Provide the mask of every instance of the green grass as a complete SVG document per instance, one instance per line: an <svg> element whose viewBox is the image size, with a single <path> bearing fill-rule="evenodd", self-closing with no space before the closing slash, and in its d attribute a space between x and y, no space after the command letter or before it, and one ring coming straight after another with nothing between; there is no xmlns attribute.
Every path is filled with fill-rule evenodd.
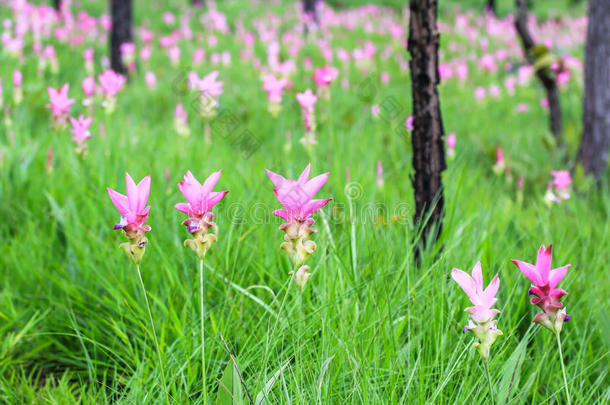
<svg viewBox="0 0 610 405"><path fill-rule="evenodd" d="M254 398L271 379L277 380L268 394L269 403L441 404L490 403L483 365L472 345L473 336L459 333L467 320L467 298L448 275L454 266L468 271L480 259L486 281L500 273L498 326L504 333L492 348L491 371L497 402L513 404L565 403L560 365L553 335L530 322L538 309L528 303L528 281L508 259L517 258L532 262L540 244L554 243L554 265L573 264L561 285L570 294L563 299L572 318L561 334L573 404L604 404L610 401L609 379L610 324L607 273L610 196L607 175L600 189L574 191L571 200L549 208L542 200L551 170L572 167L581 126L581 78L571 82L562 93L567 145L561 150L548 146L547 116L539 104L543 89L535 84L518 88L515 96L475 103L474 86L503 82L504 73L492 76L478 72L471 62L471 76L463 86L452 80L440 86L445 131L458 135L457 157L444 174L446 209L443 234L416 268L413 249L419 231L408 223L413 214L410 135L397 131L411 110L408 72L401 72L395 62L382 65L393 81L362 98L354 89L367 78L353 68L340 74L350 80L350 90L333 84L331 103L318 102L319 143L310 155L300 144L302 120L292 92L285 94L283 111L276 120L269 116L257 71L239 61L239 49L232 37L219 36L219 49L229 49L234 57L231 67L218 69L226 87L220 105L241 123L237 131L212 133L212 146L203 143L203 125L190 108L191 137L183 140L172 130L175 103L191 100L172 85L188 65L194 45L182 42L183 66L172 69L161 51L156 49L150 64L160 80L156 90L147 90L141 73L119 95L118 111L107 117L97 108L86 159L75 157L68 132L51 131L45 86L71 82L70 96L81 99L82 50L55 43L61 63L60 74L36 78L36 56L28 55L23 64L25 101L12 109L13 129L0 124L1 178L0 193L0 402L9 404L42 403L163 403L162 369L173 404L202 403L197 259L182 243L188 236L173 205L183 200L175 184L189 168L199 179L220 168L224 171L217 188L232 191L215 209L219 240L205 259L207 398L215 401L220 380L230 360L219 336L223 335ZM335 199L316 219L318 249L308 261L312 274L300 304L294 284L288 292L290 263L279 245L284 237L270 211L279 207L264 168L294 177L311 161L314 174L331 171L330 180L318 195ZM149 245L141 267L163 356L159 365L136 269L117 247L125 238L111 229L119 216L105 192L108 186L124 193L124 172L138 179L152 173ZM400 117L388 123L370 118L370 105L390 98L400 102ZM513 183L492 173L494 148L501 144L514 176ZM10 74L18 63L3 53L0 66L7 104L11 93ZM357 33L336 32L334 44L351 49L364 40ZM261 142L258 148L246 151L235 139L246 128ZM309 73L302 70L293 78L297 91L313 86ZM385 187L375 186L376 161L383 161ZM524 202L516 203L516 179L525 176ZM53 171L44 170L48 147L53 149ZM529 102L532 111L516 115L516 103ZM324 62L310 46L302 52L312 52L316 67ZM387 40L370 34L381 51ZM286 131L291 131L291 151L285 151ZM96 44L96 55L106 53L106 43ZM443 49L450 58L449 38L443 38ZM105 123L106 137L100 137L99 125ZM211 65L198 69L198 74L209 73ZM580 46L570 51L582 57ZM377 84L378 72L368 76Z"/></svg>

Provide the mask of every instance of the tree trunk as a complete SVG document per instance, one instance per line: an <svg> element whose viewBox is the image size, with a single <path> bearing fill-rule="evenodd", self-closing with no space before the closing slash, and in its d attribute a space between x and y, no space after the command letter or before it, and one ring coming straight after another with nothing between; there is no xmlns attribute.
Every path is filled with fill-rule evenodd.
<svg viewBox="0 0 610 405"><path fill-rule="evenodd" d="M316 7L316 0L303 0L303 9L305 14L310 16L311 20L312 21L316 24L318 23L318 19Z"/></svg>
<svg viewBox="0 0 610 405"><path fill-rule="evenodd" d="M195 7L202 8L204 4L204 1L202 0L191 0L191 5Z"/></svg>
<svg viewBox="0 0 610 405"><path fill-rule="evenodd" d="M413 116L413 125L412 140L414 175L411 180L413 184L416 208L414 220L423 226L422 238L425 246L428 239L435 240L441 232L444 203L441 174L446 167L443 136L444 132L437 89L439 81L438 66L439 34L437 27L437 10L438 0L410 0L410 10L408 50L412 57L409 63L412 86Z"/></svg>
<svg viewBox="0 0 610 405"><path fill-rule="evenodd" d="M496 4L495 0L487 0L486 9L486 11L492 13L493 15L497 15L496 10Z"/></svg>
<svg viewBox="0 0 610 405"><path fill-rule="evenodd" d="M540 67L536 72L536 76L545 89L549 106L550 114L550 130L556 138L560 137L562 129L562 115L559 96L559 92L554 74L548 66ZM526 0L517 0L517 15L515 21L515 26L523 46L524 52L529 63L533 65L535 63L535 59L532 53L536 45L531 35L527 26L527 20L528 16L527 9Z"/></svg>
<svg viewBox="0 0 610 405"><path fill-rule="evenodd" d="M585 173L594 175L599 182L607 166L608 154L610 146L610 5L608 0L589 0L588 23L585 59L585 80L583 118L583 134L578 155L578 160L583 166Z"/></svg>
<svg viewBox="0 0 610 405"><path fill-rule="evenodd" d="M61 8L61 0L53 0L54 7L57 12L59 12Z"/></svg>
<svg viewBox="0 0 610 405"><path fill-rule="evenodd" d="M126 70L123 64L120 49L121 44L132 41L132 0L111 0L112 27L111 34L111 66L114 71L118 73L125 74Z"/></svg>

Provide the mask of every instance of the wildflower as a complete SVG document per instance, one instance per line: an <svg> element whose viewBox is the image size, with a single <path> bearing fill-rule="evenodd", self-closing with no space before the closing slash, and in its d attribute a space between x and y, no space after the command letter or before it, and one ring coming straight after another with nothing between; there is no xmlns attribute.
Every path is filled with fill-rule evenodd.
<svg viewBox="0 0 610 405"><path fill-rule="evenodd" d="M319 68L314 68L313 79L317 87L318 95L321 98L326 100L330 99L330 94L329 87L332 82L338 77L338 69L332 66L326 66Z"/></svg>
<svg viewBox="0 0 610 405"><path fill-rule="evenodd" d="M497 302L496 294L499 288L500 283L498 275L495 276L486 288L484 288L481 265L479 261L474 267L472 271L472 277L462 270L455 268L452 269L452 277L467 295L474 306L465 309L466 312L470 313L470 319L467 326L464 327L463 332L470 329L480 341L474 344L475 347L483 359L487 360L489 356L490 347L502 332L496 327L496 322L494 318L500 311L491 307Z"/></svg>
<svg viewBox="0 0 610 405"><path fill-rule="evenodd" d="M496 149L496 162L492 169L493 171L496 175L500 175L504 173L506 169L506 165L505 162L502 148L498 146Z"/></svg>
<svg viewBox="0 0 610 405"><path fill-rule="evenodd" d="M570 264L551 270L552 254L552 244L547 247L542 245L538 252L535 265L517 260L511 260L533 284L527 292L534 297L529 301L533 304L538 306L544 312L538 313L532 321L540 324L556 334L560 333L564 322L569 321L570 316L566 314L565 309L560 309L563 305L559 300L568 293L561 288L556 288L559 283L565 276Z"/></svg>
<svg viewBox="0 0 610 405"><path fill-rule="evenodd" d="M557 197L561 200L568 200L570 197L570 187L572 180L570 174L570 172L566 170L560 171L550 171L554 178L551 183L554 187L556 192Z"/></svg>
<svg viewBox="0 0 610 405"><path fill-rule="evenodd" d="M413 122L414 124L414 117L411 115L410 115L406 118L405 123L405 129L410 132L413 131L414 127Z"/></svg>
<svg viewBox="0 0 610 405"><path fill-rule="evenodd" d="M85 68L87 75L93 75L94 71L94 49L92 48L88 48L83 52L83 56Z"/></svg>
<svg viewBox="0 0 610 405"><path fill-rule="evenodd" d="M315 121L315 105L317 101L317 98L310 89L308 89L302 93L297 93L296 97L301 107L305 125L305 136L301 140L301 142L308 146L316 144L315 133L316 126Z"/></svg>
<svg viewBox="0 0 610 405"><path fill-rule="evenodd" d="M145 252L145 248L148 241L144 234L151 230L150 226L145 225L150 210L150 206L146 206L149 195L151 182L151 176L149 175L136 184L128 173L126 173L126 184L127 196L123 195L109 188L107 190L111 200L121 215L120 222L114 226L115 230L121 229L129 241L120 245L120 247L125 253L130 260L139 265Z"/></svg>
<svg viewBox="0 0 610 405"><path fill-rule="evenodd" d="M86 106L91 106L93 102L93 100L92 100L96 85L94 76L89 76L84 79L82 83L82 88L85 98L83 101L83 105Z"/></svg>
<svg viewBox="0 0 610 405"><path fill-rule="evenodd" d="M221 175L222 171L218 171L211 174L202 185L193 175L190 171L187 171L183 181L178 182L178 186L183 195L187 199L187 203L177 203L174 208L190 216L181 223L186 226L188 231L194 238L185 240L184 245L192 249L201 260L213 243L217 241L217 236L208 232L210 227L216 227L216 223L212 222L214 215L210 210L219 202L224 198L228 191L213 192L212 190L219 179Z"/></svg>
<svg viewBox="0 0 610 405"><path fill-rule="evenodd" d="M73 135L72 141L76 143L76 147L75 149L76 153L83 156L86 154L87 146L86 142L91 136L89 129L93 118L91 117L85 119L84 115L82 113L78 119L71 117L69 119L73 127L70 131Z"/></svg>
<svg viewBox="0 0 610 405"><path fill-rule="evenodd" d="M23 99L22 82L22 74L19 70L15 70L13 73L13 83L14 85L13 98L15 105L19 105Z"/></svg>
<svg viewBox="0 0 610 405"><path fill-rule="evenodd" d="M264 91L267 92L268 102L268 111L275 117L278 115L281 109L281 103L283 94L283 90L287 87L289 83L287 78L283 77L278 79L271 73L264 76L263 81L264 81L263 86Z"/></svg>
<svg viewBox="0 0 610 405"><path fill-rule="evenodd" d="M191 77L191 79L199 92L200 96L199 100L200 102L200 113L203 118L208 120L217 115L217 109L219 105L218 100L219 96L223 93L223 82L217 80L219 74L218 71L214 71L199 80L196 74Z"/></svg>
<svg viewBox="0 0 610 405"><path fill-rule="evenodd" d="M151 89L155 88L156 86L157 81L156 76L153 72L149 71L145 73L145 79L147 86Z"/></svg>
<svg viewBox="0 0 610 405"><path fill-rule="evenodd" d="M190 135L190 130L188 126L188 112L183 108L182 104L178 104L175 110L174 127L177 133L182 136L186 137Z"/></svg>
<svg viewBox="0 0 610 405"><path fill-rule="evenodd" d="M447 145L447 154L450 159L454 159L456 154L455 149L456 143L457 141L455 133L454 134L453 132L448 134L446 141Z"/></svg>
<svg viewBox="0 0 610 405"><path fill-rule="evenodd" d="M66 83L58 90L48 87L47 89L50 101L50 105L48 105L52 112L52 117L54 121L57 126L64 126L70 107L74 102L76 100L68 98L69 84Z"/></svg>
<svg viewBox="0 0 610 405"><path fill-rule="evenodd" d="M103 91L105 98L104 106L107 114L112 113L116 107L116 96L118 92L123 86L125 84L126 80L124 76L115 72L111 69L108 69L98 76L98 80L101 87Z"/></svg>
<svg viewBox="0 0 610 405"><path fill-rule="evenodd" d="M316 248L316 243L308 239L316 230L310 227L314 224L314 219L310 216L333 199L312 199L318 190L327 182L330 173L325 173L309 179L311 168L309 163L297 180L287 179L280 175L267 170L266 172L275 187L274 192L278 200L284 208L273 211L273 215L277 216L287 221L278 228L286 233L284 237L285 241L280 246L290 256L296 267L300 267Z"/></svg>
<svg viewBox="0 0 610 405"><path fill-rule="evenodd" d="M136 45L131 42L125 42L120 45L120 51L123 61L127 68L128 72L132 72L135 71L135 65Z"/></svg>
<svg viewBox="0 0 610 405"><path fill-rule="evenodd" d="M383 187L384 183L383 176L383 170L382 163L383 162L379 161L377 163L377 168L376 175L377 173L376 181L377 185L379 188Z"/></svg>

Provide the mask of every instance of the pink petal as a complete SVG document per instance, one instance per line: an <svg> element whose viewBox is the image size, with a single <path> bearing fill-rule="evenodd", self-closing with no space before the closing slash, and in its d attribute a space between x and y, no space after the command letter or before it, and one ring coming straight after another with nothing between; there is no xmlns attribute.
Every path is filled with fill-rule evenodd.
<svg viewBox="0 0 610 405"><path fill-rule="evenodd" d="M143 210L146 205L149 196L151 184L151 176L150 174L144 178L139 182L137 186L138 192L138 207L137 212L139 213Z"/></svg>
<svg viewBox="0 0 610 405"><path fill-rule="evenodd" d="M279 189L287 180L282 176L271 171L266 169L266 172L268 176L274 185L275 187Z"/></svg>
<svg viewBox="0 0 610 405"><path fill-rule="evenodd" d="M552 245L546 246L542 245L539 250L537 256L536 262L536 266L538 273L540 277L540 282L543 284L547 284L549 277L549 273L551 269L552 255Z"/></svg>
<svg viewBox="0 0 610 405"><path fill-rule="evenodd" d="M549 275L549 288L554 289L565 276L568 269L571 265L569 264L552 270L551 271Z"/></svg>
<svg viewBox="0 0 610 405"><path fill-rule="evenodd" d="M301 210L301 215L306 218L324 206L330 201L333 199L331 198L328 199L312 200L305 205Z"/></svg>
<svg viewBox="0 0 610 405"><path fill-rule="evenodd" d="M451 273L452 277L467 295L473 304L477 305L480 302L476 293L476 286L475 282L471 276L467 273L457 268L453 268Z"/></svg>
<svg viewBox="0 0 610 405"><path fill-rule="evenodd" d="M203 194L203 197L207 197L210 193L216 184L220 177L222 173L222 171L221 170L211 174L205 181L202 187L201 193Z"/></svg>
<svg viewBox="0 0 610 405"><path fill-rule="evenodd" d="M136 213L138 212L138 189L135 183L131 177L127 172L125 177L126 184L127 196L129 203L129 207L131 212Z"/></svg>
<svg viewBox="0 0 610 405"><path fill-rule="evenodd" d="M107 187L107 190L111 200L117 209L121 214L124 218L129 212L128 198L125 196Z"/></svg>
<svg viewBox="0 0 610 405"><path fill-rule="evenodd" d="M309 178L311 169L311 165L309 163L299 177L298 180L299 183L303 184L307 182Z"/></svg>
<svg viewBox="0 0 610 405"><path fill-rule="evenodd" d="M178 203L174 205L174 208L184 213L189 214L190 212L190 205L187 203Z"/></svg>
<svg viewBox="0 0 610 405"><path fill-rule="evenodd" d="M477 287L477 291L482 292L484 288L483 284L483 280L481 263L477 262L474 267L472 271L472 277Z"/></svg>
<svg viewBox="0 0 610 405"><path fill-rule="evenodd" d="M222 200L229 191L222 191L220 192L212 192L209 197L207 201L207 211L211 210L216 204Z"/></svg>
<svg viewBox="0 0 610 405"><path fill-rule="evenodd" d="M287 221L289 221L289 212L283 209L279 209L274 211L273 210L273 215L277 216Z"/></svg>
<svg viewBox="0 0 610 405"><path fill-rule="evenodd" d="M495 276L484 291L481 297L484 304L490 307L498 300L495 297L495 296L499 289L500 283L499 276L496 274Z"/></svg>
<svg viewBox="0 0 610 405"><path fill-rule="evenodd" d="M529 263L524 262L519 260L511 260L521 271L533 284L538 285L542 285L539 281L539 277L537 272L536 267Z"/></svg>
<svg viewBox="0 0 610 405"><path fill-rule="evenodd" d="M328 172L317 176L310 180L304 185L303 190L304 194L310 199L314 197L317 192L327 181L329 177L330 173Z"/></svg>

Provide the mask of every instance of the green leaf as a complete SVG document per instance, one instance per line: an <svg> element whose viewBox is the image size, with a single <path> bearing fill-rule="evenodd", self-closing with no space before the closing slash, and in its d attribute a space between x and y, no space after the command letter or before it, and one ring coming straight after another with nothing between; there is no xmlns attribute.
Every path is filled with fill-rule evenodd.
<svg viewBox="0 0 610 405"><path fill-rule="evenodd" d="M497 405L504 405L510 403L513 396L520 394L519 385L522 365L526 357L527 345L530 339L532 328L530 328L503 366L501 372L501 379L498 385Z"/></svg>
<svg viewBox="0 0 610 405"><path fill-rule="evenodd" d="M282 373L285 368L289 365L291 359L283 364L266 383L262 391L260 391L255 400L255 405L261 405L264 403L268 402L267 399L269 393L273 387L273 386Z"/></svg>
<svg viewBox="0 0 610 405"><path fill-rule="evenodd" d="M243 390L239 376L232 361L229 362L220 381L217 396L216 405L244 405L243 396Z"/></svg>

